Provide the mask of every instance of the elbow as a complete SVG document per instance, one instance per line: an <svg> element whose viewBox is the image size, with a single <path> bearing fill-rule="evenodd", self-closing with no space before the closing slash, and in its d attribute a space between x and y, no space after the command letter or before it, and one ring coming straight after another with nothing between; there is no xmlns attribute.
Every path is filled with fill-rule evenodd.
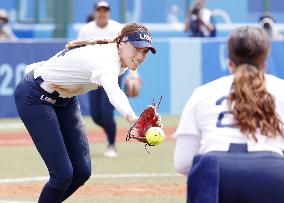
<svg viewBox="0 0 284 203"><path fill-rule="evenodd" d="M190 168L190 164L174 159L174 166L177 172L186 176L188 176Z"/></svg>

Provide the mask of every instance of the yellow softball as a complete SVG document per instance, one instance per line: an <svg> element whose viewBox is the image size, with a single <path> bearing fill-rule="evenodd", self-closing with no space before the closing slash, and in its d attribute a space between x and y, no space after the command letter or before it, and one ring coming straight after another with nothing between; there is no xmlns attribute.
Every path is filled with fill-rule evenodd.
<svg viewBox="0 0 284 203"><path fill-rule="evenodd" d="M148 129L145 136L146 136L146 141L147 139L148 144L153 145L157 145L162 143L163 142L165 138L165 134L162 128L158 127L152 127Z"/></svg>

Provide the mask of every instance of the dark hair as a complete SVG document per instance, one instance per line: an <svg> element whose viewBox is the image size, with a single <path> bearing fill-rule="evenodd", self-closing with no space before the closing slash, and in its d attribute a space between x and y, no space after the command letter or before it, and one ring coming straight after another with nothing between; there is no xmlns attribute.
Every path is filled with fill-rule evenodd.
<svg viewBox="0 0 284 203"><path fill-rule="evenodd" d="M196 7L195 6L192 10L192 14L195 15L197 15L198 16L200 12L200 9Z"/></svg>
<svg viewBox="0 0 284 203"><path fill-rule="evenodd" d="M92 22L94 20L94 16L91 14L90 16L89 14L86 18L86 23Z"/></svg>
<svg viewBox="0 0 284 203"><path fill-rule="evenodd" d="M237 67L233 69L234 79L228 99L228 105L230 110L233 114L236 125L240 130L243 133L248 136L252 135L255 141L257 141L256 134L258 128L262 134L268 137L275 137L279 135L283 136L283 124L276 112L275 108L275 99L266 89L264 70L264 64L270 48L270 43L268 35L263 29L254 27L244 26L236 29L230 35L228 42L228 50L229 58Z"/></svg>
<svg viewBox="0 0 284 203"><path fill-rule="evenodd" d="M128 23L130 24L126 24L122 29L121 32L118 36L113 39L109 40L105 39L101 40L91 40L93 39L87 40L80 40L80 39L72 41L66 44L66 48L70 49L76 47L88 45L102 44L117 43L117 45L119 45L124 37L132 34L136 32L149 32L147 28L144 26L140 24L136 23Z"/></svg>
<svg viewBox="0 0 284 203"><path fill-rule="evenodd" d="M4 21L4 23L8 23L9 22L8 18L0 17L0 19Z"/></svg>

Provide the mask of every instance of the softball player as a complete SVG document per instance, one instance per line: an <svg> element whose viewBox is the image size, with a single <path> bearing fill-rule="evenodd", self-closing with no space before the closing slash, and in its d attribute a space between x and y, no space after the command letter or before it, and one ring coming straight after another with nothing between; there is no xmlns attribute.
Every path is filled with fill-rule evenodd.
<svg viewBox="0 0 284 203"><path fill-rule="evenodd" d="M44 187L39 198L39 203L55 203L62 202L72 194L87 181L91 174L91 161L86 132L82 119L80 109L76 95L98 88L103 86L111 103L124 117L130 123L134 123L138 118L131 107L127 98L123 91L119 88L118 81L118 76L124 72L127 68L134 70L143 62L149 50L154 54L156 51L151 42L151 37L147 29L143 26L135 23L131 23L124 26L119 36L112 41L104 40L92 40L74 41L67 45L70 49L65 49L48 60L26 67L30 70L35 70L28 73L24 79L18 84L14 94L18 112L21 118L30 134L37 149L44 161L48 169L50 175L50 179ZM83 46L85 45L95 45L93 46Z"/></svg>
<svg viewBox="0 0 284 203"><path fill-rule="evenodd" d="M223 77L197 88L188 101L183 111L179 125L176 132L176 147L174 157L174 163L177 171L185 175L189 175L188 184L189 189L188 198L192 203L205 202L235 203L239 202L252 203L265 203L269 202L278 203L283 202L284 198L283 188L284 184L284 161L283 157L284 143L283 134L284 104L283 80L274 76L265 74L265 63L270 47L269 39L266 33L260 28L244 26L233 31L228 40L229 66L233 75ZM206 176L210 181L205 182Z"/></svg>

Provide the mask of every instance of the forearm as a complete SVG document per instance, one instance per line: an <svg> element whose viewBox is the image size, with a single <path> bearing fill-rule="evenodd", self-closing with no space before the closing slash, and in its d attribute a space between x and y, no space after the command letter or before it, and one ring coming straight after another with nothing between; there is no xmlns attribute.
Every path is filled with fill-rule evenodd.
<svg viewBox="0 0 284 203"><path fill-rule="evenodd" d="M206 27L206 29L210 31L211 33L214 29L214 25L210 23L205 23L200 17L200 22L202 25Z"/></svg>
<svg viewBox="0 0 284 203"><path fill-rule="evenodd" d="M113 76L105 74L105 75L100 76L100 80L105 91L106 91L108 98L110 102L116 109L127 121L131 123L131 120L134 119L133 123L134 121L135 123L135 118L136 116L133 109L132 108L127 97L123 91L120 88L118 84L117 77L116 78Z"/></svg>
<svg viewBox="0 0 284 203"><path fill-rule="evenodd" d="M200 140L198 136L197 135L183 134L178 134L176 137L176 145L174 155L174 165L176 169L178 172L187 176L191 168L193 159L196 154L198 153L200 145Z"/></svg>

